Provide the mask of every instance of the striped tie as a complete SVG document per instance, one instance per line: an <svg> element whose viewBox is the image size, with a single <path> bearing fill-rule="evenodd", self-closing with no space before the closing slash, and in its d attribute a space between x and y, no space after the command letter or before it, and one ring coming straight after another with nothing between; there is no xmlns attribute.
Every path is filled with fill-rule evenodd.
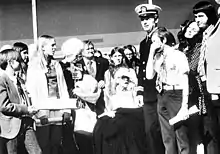
<svg viewBox="0 0 220 154"><path fill-rule="evenodd" d="M91 76L95 77L95 71L92 65L94 63L90 60L87 65L88 72Z"/></svg>

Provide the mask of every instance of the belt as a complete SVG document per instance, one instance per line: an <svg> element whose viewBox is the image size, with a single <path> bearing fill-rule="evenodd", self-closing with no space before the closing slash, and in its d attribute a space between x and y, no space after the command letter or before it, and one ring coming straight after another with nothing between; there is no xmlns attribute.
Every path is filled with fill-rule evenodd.
<svg viewBox="0 0 220 154"><path fill-rule="evenodd" d="M163 90L182 90L183 88L179 85L163 85Z"/></svg>

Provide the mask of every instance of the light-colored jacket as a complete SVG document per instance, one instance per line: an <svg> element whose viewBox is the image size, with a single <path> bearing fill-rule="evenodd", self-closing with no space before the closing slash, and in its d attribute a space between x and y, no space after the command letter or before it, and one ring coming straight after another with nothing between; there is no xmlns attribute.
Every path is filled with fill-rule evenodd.
<svg viewBox="0 0 220 154"><path fill-rule="evenodd" d="M31 99L33 100L32 103L37 103L37 100L42 100L40 99L48 98L48 90L46 74L46 69L41 66L40 59L36 58L37 59L33 60L27 71L27 81L26 83L27 89L30 94ZM60 98L69 98L69 93L68 95L67 87L63 73L62 69L58 61L52 60L52 64L53 62L56 70L56 71L58 87ZM36 118L39 118L43 116L50 117L61 117L64 111L66 112L66 110L52 111L44 110L40 110L36 116Z"/></svg>

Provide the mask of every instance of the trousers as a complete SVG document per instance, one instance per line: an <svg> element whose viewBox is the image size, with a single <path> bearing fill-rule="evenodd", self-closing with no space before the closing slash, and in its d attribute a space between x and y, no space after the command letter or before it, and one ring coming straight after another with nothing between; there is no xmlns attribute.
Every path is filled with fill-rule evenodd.
<svg viewBox="0 0 220 154"><path fill-rule="evenodd" d="M182 90L169 90L157 95L158 96L158 106L157 108L159 117L159 121L161 126L161 130L163 141L165 148L165 154L189 154L190 149L189 148L189 142L187 134L187 127L183 124L178 124L178 126L172 126L169 124L169 120L175 116L176 116L182 104Z"/></svg>
<svg viewBox="0 0 220 154"><path fill-rule="evenodd" d="M42 152L37 140L34 129L33 128L33 119L26 117L28 118L23 118L22 121L21 128L17 137L11 140L3 138L0 138L0 153L3 154L18 154L22 153L23 154L27 153L32 154L41 154Z"/></svg>
<svg viewBox="0 0 220 154"><path fill-rule="evenodd" d="M150 154L163 154L164 152L164 145L163 145L161 133L160 126L158 119L157 108L157 101L145 102L144 103L143 109L144 113L145 131L146 135L147 147L147 153Z"/></svg>

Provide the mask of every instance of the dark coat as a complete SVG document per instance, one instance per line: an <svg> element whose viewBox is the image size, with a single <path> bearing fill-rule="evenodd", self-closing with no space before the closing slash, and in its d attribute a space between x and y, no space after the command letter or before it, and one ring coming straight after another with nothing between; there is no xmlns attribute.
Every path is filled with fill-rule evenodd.
<svg viewBox="0 0 220 154"><path fill-rule="evenodd" d="M140 46L140 64L138 74L138 86L140 86L144 87L143 98L144 96L144 102L155 102L157 99L157 91L155 87L156 87L156 75L153 79L149 80L146 77L146 63L147 65L150 49L150 47L151 43L152 43L150 38L146 39L145 37L145 39L141 41ZM139 93L140 95L140 92Z"/></svg>
<svg viewBox="0 0 220 154"><path fill-rule="evenodd" d="M99 82L100 80L104 80L104 74L107 69L108 71L109 65L109 63L107 59L100 57L95 57L94 61L96 62L96 74L95 79ZM76 63L78 63L82 65L83 73L84 74L89 74L87 70L86 71L86 66L84 61L82 58L81 60Z"/></svg>

